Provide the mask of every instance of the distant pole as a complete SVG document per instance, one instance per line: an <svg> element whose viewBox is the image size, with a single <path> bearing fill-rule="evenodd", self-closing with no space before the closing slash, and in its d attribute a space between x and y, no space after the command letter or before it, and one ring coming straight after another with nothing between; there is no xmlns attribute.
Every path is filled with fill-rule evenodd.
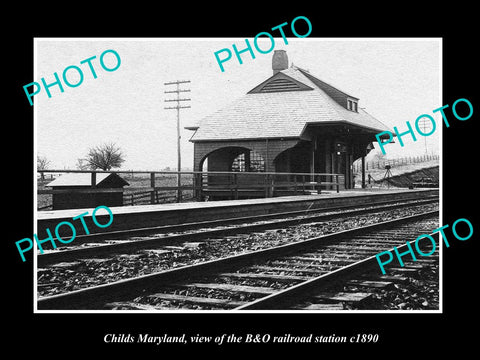
<svg viewBox="0 0 480 360"><path fill-rule="evenodd" d="M180 141L181 137L180 132L180 109L185 108L190 108L190 106L181 106L180 103L182 101L190 101L190 98L180 98L180 92L190 92L189 89L180 90L180 84L185 83L190 83L190 80L186 80L180 81L178 80L176 81L164 83L164 85L176 85L176 90L168 91L164 91L164 93L177 93L176 99L166 99L165 102L177 102L176 106L172 107L165 107L164 109L177 109L177 172L178 170L177 179L177 202L180 202L182 197L181 184L181 148Z"/></svg>
<svg viewBox="0 0 480 360"><path fill-rule="evenodd" d="M421 118L418 124L422 127L422 130L424 134L427 134L427 131L425 130L428 130L428 134L429 133L432 129L430 125L430 122L426 122L428 121L423 117L424 118ZM427 149L427 138L428 137L424 136L425 142L425 154L429 153L428 152Z"/></svg>

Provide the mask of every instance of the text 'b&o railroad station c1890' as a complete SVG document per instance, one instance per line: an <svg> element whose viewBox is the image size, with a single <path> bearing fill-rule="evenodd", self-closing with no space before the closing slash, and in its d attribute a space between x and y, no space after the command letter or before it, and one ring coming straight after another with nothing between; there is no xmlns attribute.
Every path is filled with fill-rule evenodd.
<svg viewBox="0 0 480 360"><path fill-rule="evenodd" d="M308 71L293 65L289 67L287 53L283 50L275 50L272 60L273 75L228 106L202 119L197 125L185 128L196 131L190 139L194 144L194 171L280 172L291 173L332 173L341 174L340 181L341 188L350 189L354 186L352 163L359 158L364 158L373 147L372 142L377 141L375 135L380 132L391 131L388 127L360 108L358 98L322 81ZM365 171L362 165L362 186L365 186Z"/></svg>

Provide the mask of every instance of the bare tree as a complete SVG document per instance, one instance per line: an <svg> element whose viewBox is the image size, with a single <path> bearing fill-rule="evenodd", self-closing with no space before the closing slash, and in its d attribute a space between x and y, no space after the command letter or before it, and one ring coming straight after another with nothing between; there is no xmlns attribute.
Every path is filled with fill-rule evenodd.
<svg viewBox="0 0 480 360"><path fill-rule="evenodd" d="M374 154L373 152L373 160L378 162L387 160L386 159L386 155L381 152L382 151L377 150Z"/></svg>
<svg viewBox="0 0 480 360"><path fill-rule="evenodd" d="M37 155L37 170L46 170L50 164L50 162L46 157ZM41 174L41 180L45 180L45 176L43 172Z"/></svg>
<svg viewBox="0 0 480 360"><path fill-rule="evenodd" d="M43 170L47 169L50 164L50 162L46 157L38 156L37 154L37 170Z"/></svg>
<svg viewBox="0 0 480 360"><path fill-rule="evenodd" d="M78 160L77 158L76 168L79 170L88 170L90 169L90 165L88 163L86 159L83 159L79 158Z"/></svg>
<svg viewBox="0 0 480 360"><path fill-rule="evenodd" d="M116 144L112 143L107 143L94 148L90 148L85 160L90 168L94 170L96 169L109 170L113 168L119 168L124 161L124 156L120 148Z"/></svg>

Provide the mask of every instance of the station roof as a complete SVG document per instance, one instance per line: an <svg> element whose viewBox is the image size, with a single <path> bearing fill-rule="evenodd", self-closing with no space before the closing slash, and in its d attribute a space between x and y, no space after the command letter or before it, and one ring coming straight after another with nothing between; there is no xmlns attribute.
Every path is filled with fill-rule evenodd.
<svg viewBox="0 0 480 360"><path fill-rule="evenodd" d="M46 185L46 186L57 187L91 187L91 173L67 173L62 175ZM123 178L114 173L96 173L96 186L101 186L117 188L122 186L129 185Z"/></svg>
<svg viewBox="0 0 480 360"><path fill-rule="evenodd" d="M368 132L375 133L392 130L358 106L358 99L326 83L300 68L292 66L277 73L251 90L228 106L205 117L194 127L189 128L196 131L189 141L228 140L253 139L260 138L278 138L287 137L300 138L308 125L344 124L362 128ZM349 110L347 106L347 101L357 102L357 111Z"/></svg>

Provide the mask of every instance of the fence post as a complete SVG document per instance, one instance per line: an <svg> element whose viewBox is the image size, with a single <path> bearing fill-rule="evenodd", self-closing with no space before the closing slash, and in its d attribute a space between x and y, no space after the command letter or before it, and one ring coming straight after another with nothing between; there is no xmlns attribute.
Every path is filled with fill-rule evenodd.
<svg viewBox="0 0 480 360"><path fill-rule="evenodd" d="M271 179L270 184L270 192L269 197L273 197L274 196L275 188L275 175L273 174L270 179Z"/></svg>
<svg viewBox="0 0 480 360"><path fill-rule="evenodd" d="M150 174L150 186L152 189L150 196L150 203L153 204L155 203L155 174L156 173L152 172Z"/></svg>
<svg viewBox="0 0 480 360"><path fill-rule="evenodd" d="M269 187L269 175L267 174L265 174L264 179L264 191L265 189L264 193L266 199L268 197Z"/></svg>
<svg viewBox="0 0 480 360"><path fill-rule="evenodd" d="M235 195L235 200L239 199L238 198L238 180L237 173L235 173L233 179L234 186L235 192L234 191Z"/></svg>
<svg viewBox="0 0 480 360"><path fill-rule="evenodd" d="M177 203L181 202L182 201L182 197L181 180L181 169L178 169L177 178Z"/></svg>
<svg viewBox="0 0 480 360"><path fill-rule="evenodd" d="M91 176L91 188L95 188L96 186L96 172L92 171Z"/></svg>
<svg viewBox="0 0 480 360"><path fill-rule="evenodd" d="M202 183L203 178L203 174L201 173L195 173L193 177L194 195L197 201L201 201Z"/></svg>

